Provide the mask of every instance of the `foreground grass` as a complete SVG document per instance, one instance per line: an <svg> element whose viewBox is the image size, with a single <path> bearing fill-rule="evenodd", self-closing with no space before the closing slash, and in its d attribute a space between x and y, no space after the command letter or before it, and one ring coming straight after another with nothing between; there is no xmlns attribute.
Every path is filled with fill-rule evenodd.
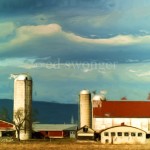
<svg viewBox="0 0 150 150"><path fill-rule="evenodd" d="M10 150L8 149L15 150L49 150L47 149L54 150L98 150L96 149L105 150L149 150L150 148L150 144L140 145L134 144L136 145L107 145L101 144L98 142L93 142L75 141L31 141L25 142L25 141L23 142L16 142L4 143L0 143L0 150Z"/></svg>

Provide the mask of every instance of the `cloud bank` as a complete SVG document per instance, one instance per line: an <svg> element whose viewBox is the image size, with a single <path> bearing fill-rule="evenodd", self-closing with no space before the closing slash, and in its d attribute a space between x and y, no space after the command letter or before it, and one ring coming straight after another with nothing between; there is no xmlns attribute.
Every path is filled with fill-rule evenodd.
<svg viewBox="0 0 150 150"><path fill-rule="evenodd" d="M29 41L32 41L32 39L47 37L47 38L52 37L58 34L62 35L63 38L68 40L69 41L75 42L80 44L81 43L94 44L99 45L116 46L127 45L138 44L149 43L150 41L150 35L137 36L133 35L118 35L113 37L107 38L91 38L83 37L74 33L65 32L60 25L56 24L41 25L33 26L22 26L18 28L15 29L13 23L4 23L0 25L2 27L0 31L1 32L1 36L7 36L15 32L15 36L12 37L9 41L1 42L1 50L6 48L9 47L20 45ZM3 31L4 25L6 29L8 26L9 28L9 30L4 30L4 33Z"/></svg>

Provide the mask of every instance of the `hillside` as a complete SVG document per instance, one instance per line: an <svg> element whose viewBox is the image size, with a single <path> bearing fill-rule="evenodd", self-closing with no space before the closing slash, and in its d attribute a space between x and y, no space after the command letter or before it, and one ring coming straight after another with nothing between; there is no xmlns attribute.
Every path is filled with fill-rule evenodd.
<svg viewBox="0 0 150 150"><path fill-rule="evenodd" d="M77 123L78 117L78 105L76 104L65 104L50 102L34 101L32 102L33 116L34 120L41 123L51 123L55 124L60 123L71 123L71 119L72 117L74 121L74 123ZM13 105L13 101L8 99L0 99L0 113L2 109L5 108L8 110L10 118L12 119Z"/></svg>

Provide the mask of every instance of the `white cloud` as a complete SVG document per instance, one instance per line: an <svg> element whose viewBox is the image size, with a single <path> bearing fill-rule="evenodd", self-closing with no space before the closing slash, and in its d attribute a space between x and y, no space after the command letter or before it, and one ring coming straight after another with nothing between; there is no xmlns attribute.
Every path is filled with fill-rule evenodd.
<svg viewBox="0 0 150 150"><path fill-rule="evenodd" d="M24 44L26 42L30 41L35 38L45 36L51 36L58 32L61 32L61 27L57 24L50 24L48 25L29 26L24 26L20 27L15 30L16 34L16 36L14 38L7 42L3 43L0 44L0 50L7 50L7 49L17 45Z"/></svg>
<svg viewBox="0 0 150 150"><path fill-rule="evenodd" d="M83 72L86 73L91 72L93 70L91 69L83 69Z"/></svg>
<svg viewBox="0 0 150 150"><path fill-rule="evenodd" d="M0 50L8 50L6 49L11 48L14 46L23 44L26 42L30 41L31 43L32 39L34 39L38 37L41 38L46 36L47 37L53 36L57 34L58 34L67 39L68 40L78 43L84 43L102 45L116 45L114 46L126 45L142 43L149 43L150 41L150 35L141 36L125 35L119 35L109 38L98 38L96 39L83 37L75 34L63 31L60 25L56 24L49 24L47 25L28 26L23 26L16 29L16 36L11 40L7 42L3 43L0 44ZM7 32L9 33L2 33L6 35L14 30L13 24L12 27L10 31Z"/></svg>
<svg viewBox="0 0 150 150"><path fill-rule="evenodd" d="M145 77L150 76L150 71L148 71L141 73L137 74L138 77Z"/></svg>
<svg viewBox="0 0 150 150"><path fill-rule="evenodd" d="M141 36L125 35L119 35L109 38L94 39L86 38L76 35L73 33L66 33L66 35L68 38L68 39L78 42L80 42L92 44L110 45L117 45L115 46L124 45L136 44L141 43L149 43L150 41L150 35L145 36Z"/></svg>
<svg viewBox="0 0 150 150"><path fill-rule="evenodd" d="M15 25L11 22L3 22L5 23L0 23L0 36L1 38L7 36L11 34L15 31Z"/></svg>
<svg viewBox="0 0 150 150"><path fill-rule="evenodd" d="M119 76L117 77L119 78L123 81L125 81L129 83L141 83L139 84L144 83L146 83L150 81L150 70L149 68L150 64L149 62L145 63L139 62L141 63L132 63L122 64L118 64L115 71L115 75Z"/></svg>
<svg viewBox="0 0 150 150"><path fill-rule="evenodd" d="M31 39L34 38L42 36L50 36L56 33L61 31L61 27L57 24L50 24L48 25L29 26L23 26L17 29L16 34L17 34L16 38L11 41L12 44L19 44L23 42L27 42L26 41Z"/></svg>
<svg viewBox="0 0 150 150"><path fill-rule="evenodd" d="M129 69L129 72L133 72L131 73L137 72L135 70L131 69Z"/></svg>
<svg viewBox="0 0 150 150"><path fill-rule="evenodd" d="M23 26L19 28L18 27L17 34L20 35L26 35L35 36L42 35L40 36L45 35L51 35L57 32L60 32L61 31L61 27L57 24L48 24L50 25L45 25L31 26Z"/></svg>

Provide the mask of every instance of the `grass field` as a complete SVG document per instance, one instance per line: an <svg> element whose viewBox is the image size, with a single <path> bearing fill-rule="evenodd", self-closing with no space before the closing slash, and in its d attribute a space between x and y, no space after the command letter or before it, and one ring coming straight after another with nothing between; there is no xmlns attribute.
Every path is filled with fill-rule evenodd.
<svg viewBox="0 0 150 150"><path fill-rule="evenodd" d="M136 145L110 145L112 144L108 145L101 144L98 142L93 142L75 141L29 141L27 142L14 142L4 143L0 143L0 150L98 150L96 149L103 150L149 150L150 148L150 144L140 145L134 144Z"/></svg>

